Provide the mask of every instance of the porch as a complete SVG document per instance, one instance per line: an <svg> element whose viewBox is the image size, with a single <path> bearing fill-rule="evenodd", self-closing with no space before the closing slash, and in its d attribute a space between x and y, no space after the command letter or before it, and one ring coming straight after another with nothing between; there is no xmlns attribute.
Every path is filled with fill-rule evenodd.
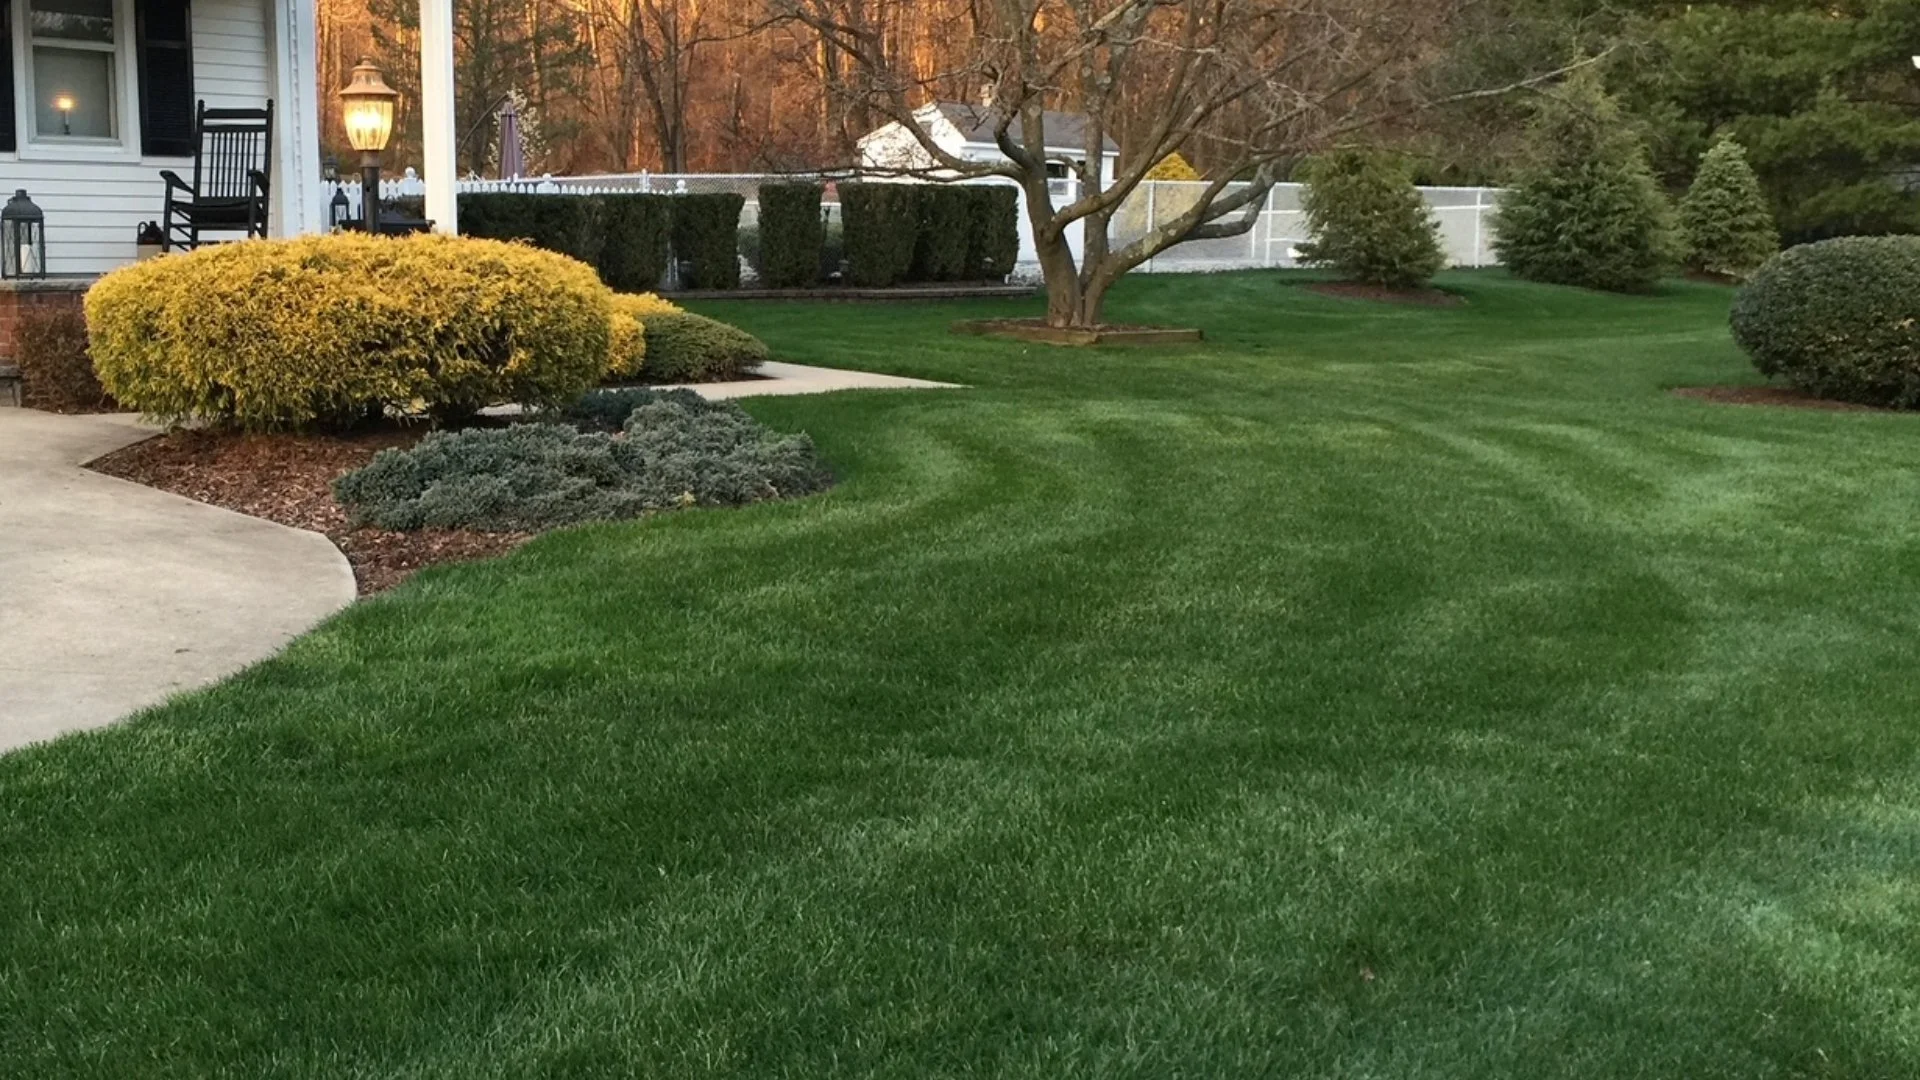
<svg viewBox="0 0 1920 1080"><path fill-rule="evenodd" d="M257 108L273 100L276 117L270 165L269 232L282 236L321 228L321 194L313 0L0 0L0 62L8 69L0 74L0 194L24 188L46 216L45 269L53 276L97 275L135 259L138 225L160 219L165 191L160 170L192 171L194 106L202 99L213 108Z"/></svg>

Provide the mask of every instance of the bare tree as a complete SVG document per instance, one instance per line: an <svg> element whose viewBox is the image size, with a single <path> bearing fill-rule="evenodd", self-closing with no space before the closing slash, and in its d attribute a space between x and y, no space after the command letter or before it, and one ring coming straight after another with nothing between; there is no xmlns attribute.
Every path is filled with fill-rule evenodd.
<svg viewBox="0 0 1920 1080"><path fill-rule="evenodd" d="M862 108L903 125L923 152L912 172L937 179L1004 176L1022 187L1048 295L1048 322L1060 326L1098 325L1109 290L1127 272L1178 242L1243 234L1255 225L1271 187L1292 163L1360 130L1443 102L1488 96L1547 79L1552 72L1494 87L1450 86L1449 46L1467 34L1494 31L1492 10L1471 0L974 0L971 43L948 53L944 71L901 62L887 39L895 8L909 8L920 0L770 0L775 18L806 25L839 57L839 77L829 87L854 96ZM1110 221L1157 161L1190 146L1203 150L1211 181L1182 209L1118 248L1110 242ZM1004 161L966 161L939 144L915 110L932 96L973 97L983 85L991 96L991 131ZM1081 113L1081 146L1071 156L1048 152L1047 115L1049 108ZM1107 178L1100 168L1109 134L1125 118L1125 163ZM1081 181L1070 202L1055 204L1049 166ZM1066 238L1071 227L1084 226L1084 254L1077 260Z"/></svg>

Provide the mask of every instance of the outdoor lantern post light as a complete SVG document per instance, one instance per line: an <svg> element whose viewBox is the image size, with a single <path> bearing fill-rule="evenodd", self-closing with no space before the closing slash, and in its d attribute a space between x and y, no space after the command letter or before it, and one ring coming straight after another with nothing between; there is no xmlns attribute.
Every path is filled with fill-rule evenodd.
<svg viewBox="0 0 1920 1080"><path fill-rule="evenodd" d="M380 156L391 136L395 107L399 94L387 84L381 71L370 59L364 58L353 70L349 84L339 94L343 104L343 117L349 144L360 153L363 177L362 193L364 227L369 234L378 234Z"/></svg>
<svg viewBox="0 0 1920 1080"><path fill-rule="evenodd" d="M11 279L46 277L44 229L44 214L29 198L25 189L18 189L0 210L0 277Z"/></svg>

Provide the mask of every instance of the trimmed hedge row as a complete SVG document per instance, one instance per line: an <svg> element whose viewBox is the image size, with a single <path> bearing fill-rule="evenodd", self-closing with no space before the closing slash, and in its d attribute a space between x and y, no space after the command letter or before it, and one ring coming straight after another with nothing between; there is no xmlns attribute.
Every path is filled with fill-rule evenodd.
<svg viewBox="0 0 1920 1080"><path fill-rule="evenodd" d="M732 288L738 285L738 267L730 239L743 201L738 195L665 195L643 194L559 195L516 193L465 193L458 197L461 234L478 238L526 242L540 248L564 254L595 267L608 285L620 291L647 291L657 287L667 272L671 250L694 263L688 277L701 279L703 288ZM719 253L715 235L726 229L725 255ZM731 206L731 226L725 223Z"/></svg>
<svg viewBox="0 0 1920 1080"><path fill-rule="evenodd" d="M672 237L675 256L684 266L682 286L694 289L735 289L740 281L738 242L739 220L745 201L743 196L731 193L689 194L672 196Z"/></svg>
<svg viewBox="0 0 1920 1080"><path fill-rule="evenodd" d="M734 290L740 284L741 216L745 197L733 193L572 195L509 193L470 193L459 196L461 233L484 239L517 240L594 265L607 285L626 293L655 289L675 257L682 263L685 288ZM841 183L843 254L850 284L879 288L899 283L1003 280L1014 268L1019 248L1017 188L1007 185ZM769 184L760 189L760 220L753 235L754 261L766 285L777 288L810 286L841 261L826 251L830 237L820 211L823 188L817 184Z"/></svg>
<svg viewBox="0 0 1920 1080"><path fill-rule="evenodd" d="M759 189L759 269L763 285L776 288L812 286L819 280L825 235L821 211L824 186L817 184L762 185Z"/></svg>
<svg viewBox="0 0 1920 1080"><path fill-rule="evenodd" d="M1017 190L1007 185L973 185L849 183L840 185L848 275L853 285L883 287L903 282L1000 280L1012 271L1018 254Z"/></svg>

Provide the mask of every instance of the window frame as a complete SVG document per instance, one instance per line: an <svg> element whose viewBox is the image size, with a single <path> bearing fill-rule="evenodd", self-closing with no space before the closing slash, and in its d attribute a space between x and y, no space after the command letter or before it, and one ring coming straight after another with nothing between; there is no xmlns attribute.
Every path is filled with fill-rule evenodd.
<svg viewBox="0 0 1920 1080"><path fill-rule="evenodd" d="M33 82L34 41L30 35L32 0L11 0L17 158L21 160L140 160L141 139L138 94L137 19L136 0L113 0L114 38L111 49L86 49L82 51L110 52L113 58L115 136L109 139L74 136L42 136L38 131ZM53 47L70 47L53 38Z"/></svg>

